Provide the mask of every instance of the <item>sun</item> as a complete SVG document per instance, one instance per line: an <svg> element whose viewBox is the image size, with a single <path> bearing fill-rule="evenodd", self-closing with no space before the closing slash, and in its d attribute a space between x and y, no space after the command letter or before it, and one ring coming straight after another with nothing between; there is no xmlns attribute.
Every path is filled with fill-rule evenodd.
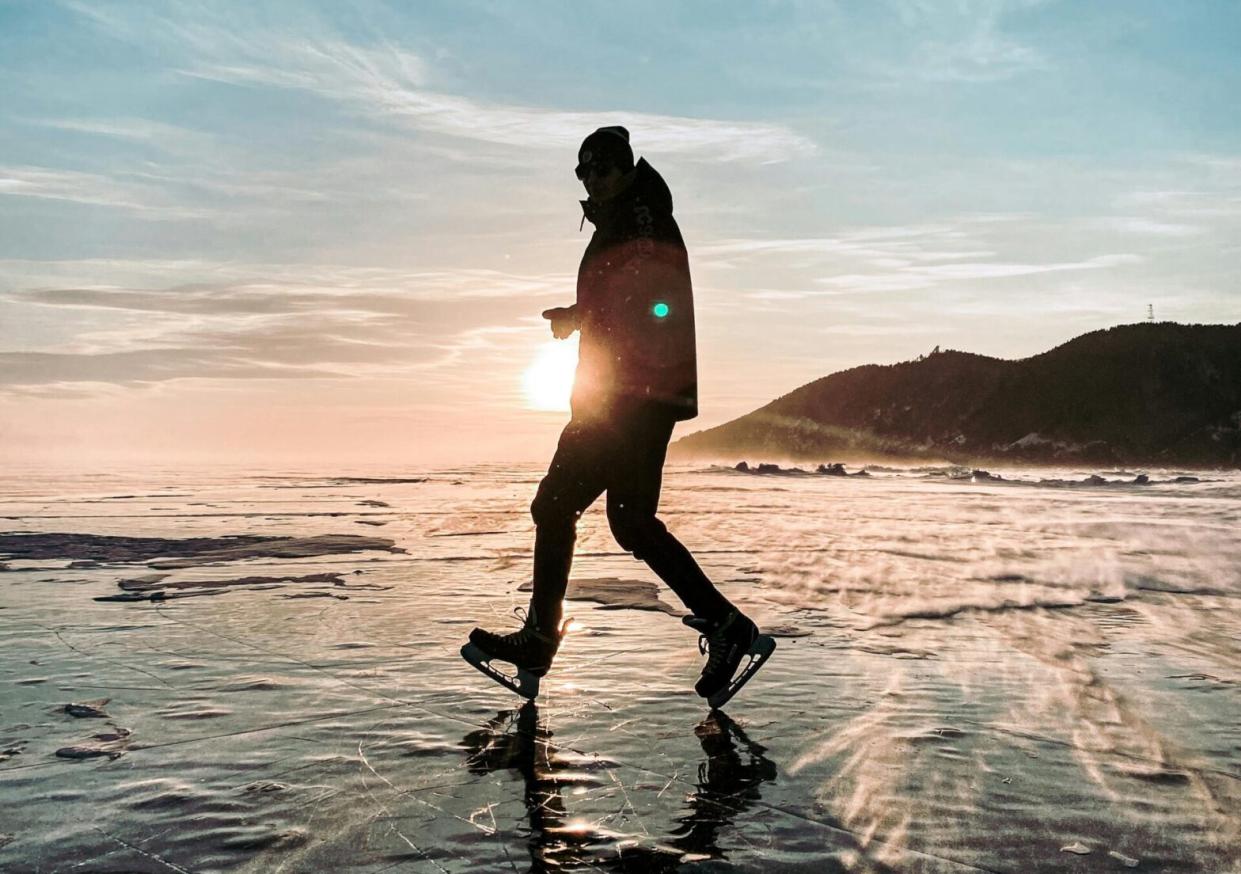
<svg viewBox="0 0 1241 874"><path fill-rule="evenodd" d="M570 410L570 399L578 354L578 342L575 336L569 339L548 341L539 347L534 360L524 372L522 382L528 408L538 410L563 412Z"/></svg>

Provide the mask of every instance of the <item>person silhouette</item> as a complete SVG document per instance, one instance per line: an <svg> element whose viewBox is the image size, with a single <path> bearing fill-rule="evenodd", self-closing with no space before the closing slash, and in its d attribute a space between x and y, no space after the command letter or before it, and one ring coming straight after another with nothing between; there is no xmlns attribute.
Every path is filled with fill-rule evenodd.
<svg viewBox="0 0 1241 874"><path fill-rule="evenodd" d="M718 591L687 549L656 515L667 448L676 422L694 418L698 411L693 295L686 247L673 213L672 194L661 176L643 157L635 163L626 128L602 127L585 138L579 150L576 174L589 196L581 202L584 220L595 226L579 267L575 304L544 311L554 337L562 339L580 331L579 358L571 399L571 416L530 508L536 526L532 596L520 630L503 635L475 628L462 656L490 677L528 698L534 697L563 640L562 615L579 517L606 490L608 523L620 547L647 563L693 613L682 621L700 632L699 649L709 657L694 690L718 708L748 680L773 650L776 643ZM490 664L493 659L514 664L516 676L505 674ZM749 655L748 667L734 678L741 661Z"/></svg>

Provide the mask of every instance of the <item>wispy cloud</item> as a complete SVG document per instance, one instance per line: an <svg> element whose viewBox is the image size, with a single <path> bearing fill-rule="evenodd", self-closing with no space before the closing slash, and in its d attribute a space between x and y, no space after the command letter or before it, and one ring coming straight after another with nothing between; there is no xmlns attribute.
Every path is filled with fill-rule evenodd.
<svg viewBox="0 0 1241 874"><path fill-rule="evenodd" d="M511 147L558 150L576 146L586 131L606 124L623 124L640 133L635 145L665 154L677 154L701 160L774 162L812 155L816 150L815 143L784 126L740 121L734 122L629 112L573 112L487 102L413 87L387 67L400 65L399 61L360 68L352 62L357 50L338 41L320 46L315 52L298 52L296 58L315 65L295 75L279 71L269 77L264 69L211 63L186 69L187 74L224 81L255 82L307 91L343 104L345 108L383 122L444 135Z"/></svg>
<svg viewBox="0 0 1241 874"><path fill-rule="evenodd" d="M1114 216L1087 221L1087 225L1096 229L1116 231L1122 233L1149 236L1179 238L1196 236L1205 230L1200 226L1174 222L1163 221L1141 216Z"/></svg>
<svg viewBox="0 0 1241 874"><path fill-rule="evenodd" d="M103 119L81 118L38 118L26 120L26 123L77 133L90 134L152 145L167 150L190 144L205 145L209 135L176 125L142 118L109 118Z"/></svg>
<svg viewBox="0 0 1241 874"><path fill-rule="evenodd" d="M1038 263L1003 259L996 253L1000 246L986 237L990 227L1001 223L970 219L963 222L855 229L832 237L768 239L732 239L702 247L705 259L737 269L767 265L767 271L784 269L793 262L802 275L795 288L767 287L743 294L750 299L767 302L847 294L871 295L928 289L948 283L985 282L1042 274L1115 268L1142 262L1142 256L1131 253L1105 253L1086 258Z"/></svg>
<svg viewBox="0 0 1241 874"><path fill-rule="evenodd" d="M827 269L839 270L846 265L871 272L899 270L917 262L953 261L968 257L987 256L990 252L981 248L969 229L963 225L943 223L917 225L855 228L830 236L798 238L739 238L725 239L699 247L696 253L700 259L736 269L748 263L760 262L783 267L795 265L813 276Z"/></svg>
<svg viewBox="0 0 1241 874"><path fill-rule="evenodd" d="M923 45L916 66L923 78L932 81L986 82L1004 79L1026 72L1048 69L1050 65L1039 52L1004 36L997 31L995 22L985 20L959 42L932 41Z"/></svg>
<svg viewBox="0 0 1241 874"><path fill-rule="evenodd" d="M1083 260L1045 263L973 262L913 265L888 271L865 274L849 273L818 278L815 282L834 291L867 295L885 292L895 292L928 289L949 283L984 282L1045 274L1106 269L1141 263L1144 259L1140 255L1128 253L1110 253Z"/></svg>
<svg viewBox="0 0 1241 874"><path fill-rule="evenodd" d="M212 210L171 202L160 189L138 183L127 182L111 176L71 170L56 170L42 167L20 166L0 166L0 195L56 200L117 208L161 218L196 219L212 215Z"/></svg>
<svg viewBox="0 0 1241 874"><path fill-rule="evenodd" d="M947 264L919 267L913 272L937 279L982 279L1005 278L1043 273L1099 269L1139 263L1143 260L1140 255L1125 253L1100 255L1086 260L1037 264L1023 263L996 263L992 262Z"/></svg>
<svg viewBox="0 0 1241 874"><path fill-rule="evenodd" d="M157 288L61 287L27 289L0 295L5 311L34 308L68 313L94 310L98 316L74 322L87 326L45 348L0 351L0 387L78 383L137 385L191 378L236 380L284 378L350 378L407 375L437 370L437 380L452 380L451 369L460 366L464 382L470 383L476 370L510 371L546 333L545 325L530 318L533 299L562 294L565 278L510 275L487 271L413 273L378 269L326 268L316 277L306 268L271 269L266 277L228 283L205 283Z"/></svg>
<svg viewBox="0 0 1241 874"><path fill-rule="evenodd" d="M0 353L0 372L5 373L0 388L7 391L13 388L26 391L32 386L75 384L78 396L86 394L85 386L115 385L134 386L178 379L206 378L253 379L325 378L342 375L334 371L308 367L289 368L278 363L249 360L238 354L244 350L212 350L188 348L161 348L157 349L95 353L44 353L38 352Z"/></svg>
<svg viewBox="0 0 1241 874"><path fill-rule="evenodd" d="M749 121L730 121L620 111L571 111L489 102L426 88L428 65L417 55L388 43L363 47L328 32L299 38L270 33L264 28L244 28L187 4L176 5L176 16L154 17L139 28L133 19L116 16L103 7L74 2L73 7L114 37L137 43L160 39L186 57L179 70L186 75L227 83L260 85L309 92L379 123L504 146L557 151L578 145L584 133L605 124L624 124L639 133L634 146L703 161L773 163L815 154L815 142L783 125Z"/></svg>
<svg viewBox="0 0 1241 874"><path fill-rule="evenodd" d="M1161 218L1186 218L1210 220L1224 220L1241 218L1241 182L1237 187L1212 190L1148 190L1134 191L1120 198L1119 205L1129 208L1135 207L1147 210L1150 219L1157 221Z"/></svg>
<svg viewBox="0 0 1241 874"><path fill-rule="evenodd" d="M869 295L894 292L910 291L928 288L937 284L937 280L924 274L916 273L895 272L867 274L848 273L814 279L815 283L830 290L819 293L852 294L864 294Z"/></svg>
<svg viewBox="0 0 1241 874"><path fill-rule="evenodd" d="M1040 52L1003 31L1003 17L1015 10L1040 4L1041 0L960 0L953 4L920 0L895 0L894 5L902 21L909 30L921 36L909 63L900 66L893 73L900 78L917 78L933 82L985 82L1002 80L1027 72L1050 69L1050 61Z"/></svg>
<svg viewBox="0 0 1241 874"><path fill-rule="evenodd" d="M210 312L219 314L261 312L293 313L346 303L380 312L403 312L407 303L449 303L465 301L474 307L483 300L507 298L529 301L544 295L561 295L574 278L569 273L521 274L482 269L423 271L341 265L248 264L195 261L135 261L104 259L52 262L13 259L0 261L0 268L9 267L30 277L45 277L61 284L51 287L31 287L40 284L29 280L23 288L0 297L9 301L50 305L179 313ZM186 273L209 275L211 280L191 284L159 285L159 278ZM156 287L119 286L117 278L138 276L154 279Z"/></svg>

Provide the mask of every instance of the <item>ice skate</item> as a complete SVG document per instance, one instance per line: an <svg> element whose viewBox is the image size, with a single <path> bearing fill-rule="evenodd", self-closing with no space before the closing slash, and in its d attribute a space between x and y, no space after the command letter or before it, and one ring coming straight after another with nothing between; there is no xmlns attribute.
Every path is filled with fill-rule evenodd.
<svg viewBox="0 0 1241 874"><path fill-rule="evenodd" d="M519 607L516 612L523 617L522 629L502 636L476 627L470 634L470 642L461 647L461 655L466 661L497 683L528 699L534 699L538 695L541 677L549 670L564 634L564 628L549 633L540 629L533 608L528 614ZM507 662L516 669L510 675L493 666L493 661Z"/></svg>
<svg viewBox="0 0 1241 874"><path fill-rule="evenodd" d="M708 660L695 687L696 693L707 699L711 709L718 709L731 699L759 669L775 649L775 641L769 636L760 633L756 625L737 610L733 610L723 619L717 622L695 616L683 617L684 624L700 632L699 646L701 652L708 655ZM749 661L739 674L736 670L747 656Z"/></svg>

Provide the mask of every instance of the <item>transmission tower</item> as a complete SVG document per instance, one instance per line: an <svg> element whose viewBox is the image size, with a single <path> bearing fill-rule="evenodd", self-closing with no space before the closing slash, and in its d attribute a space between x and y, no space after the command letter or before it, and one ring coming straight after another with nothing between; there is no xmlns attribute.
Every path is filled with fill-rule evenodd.
<svg viewBox="0 0 1241 874"><path fill-rule="evenodd" d="M1153 323L1154 319L1153 314L1153 305L1148 303L1147 323Z"/></svg>

